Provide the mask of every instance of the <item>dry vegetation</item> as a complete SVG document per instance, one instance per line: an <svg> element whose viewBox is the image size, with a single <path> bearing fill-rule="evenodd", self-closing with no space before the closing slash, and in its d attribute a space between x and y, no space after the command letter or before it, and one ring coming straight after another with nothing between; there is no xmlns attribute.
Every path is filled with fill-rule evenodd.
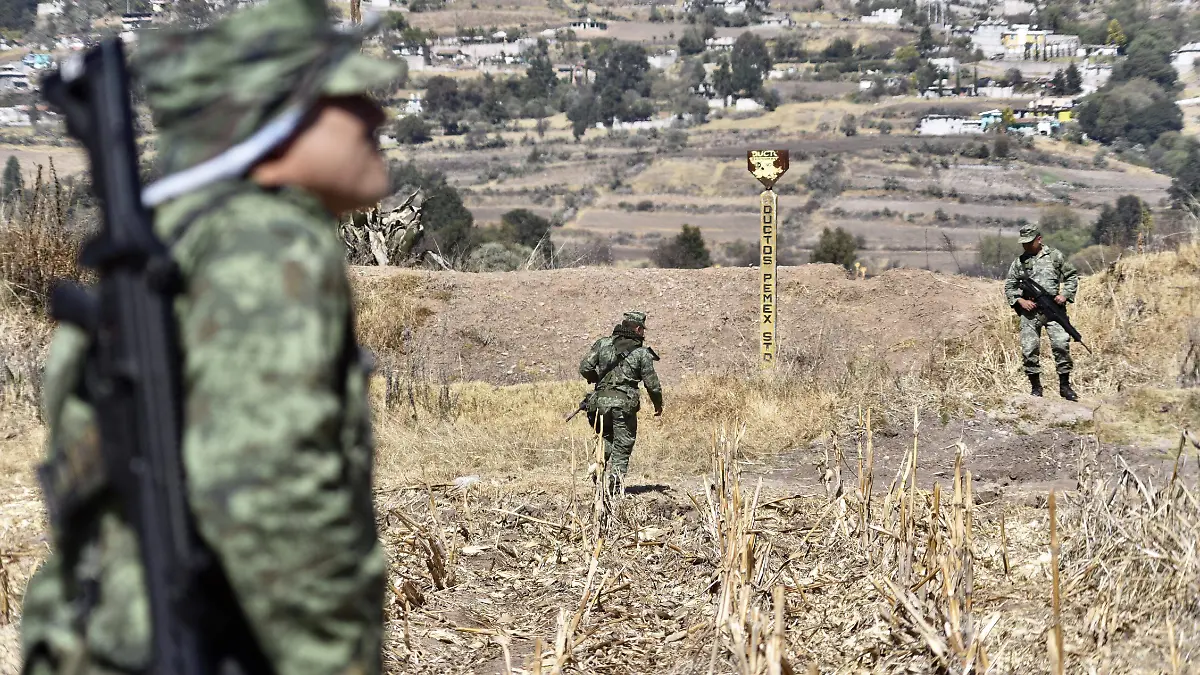
<svg viewBox="0 0 1200 675"><path fill-rule="evenodd" d="M1079 437L1077 481L1055 497L1053 518L1045 500L999 500L975 491L976 447L954 444L951 471L931 474L928 414L960 419L999 407L1022 386L1013 316L998 300L975 329L928 344L902 363L846 334L792 341L776 373L730 367L668 382L669 410L659 424L646 419L639 437L629 498L607 507L596 503L589 478L597 451L586 425L561 423L583 392L582 382L547 381L511 386L467 380L429 358L429 343L412 337L451 296L436 274L357 278L360 333L381 359L373 387L379 443L377 499L381 534L391 560L386 661L390 672L860 672L1103 672L1189 672L1200 646L1196 539L1200 523L1193 441L1181 430L1200 426L1200 399L1193 388L1200 245L1128 258L1085 280L1073 316L1095 354L1077 354L1079 389L1103 411ZM44 435L32 407L47 327L11 295L0 313L0 467L0 671L14 674L21 589L48 546L32 470ZM1166 475L1100 451L1100 443L1168 435L1177 443ZM783 482L749 480L764 459L786 450L802 453L821 487L814 492ZM904 455L886 461L875 451L878 433L911 438ZM493 339L486 325L453 326L482 349ZM856 296L846 293L828 299L853 313Z"/></svg>

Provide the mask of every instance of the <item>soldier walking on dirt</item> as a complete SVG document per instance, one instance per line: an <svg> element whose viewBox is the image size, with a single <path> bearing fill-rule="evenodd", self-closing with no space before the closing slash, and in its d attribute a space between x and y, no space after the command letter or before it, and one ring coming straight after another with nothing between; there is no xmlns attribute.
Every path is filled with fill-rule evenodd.
<svg viewBox="0 0 1200 675"><path fill-rule="evenodd" d="M623 321L615 327L611 335L595 342L587 356L581 361L579 372L595 388L586 401L588 418L594 430L602 434L605 442L605 463L609 494L621 493L637 433L637 413L640 408L639 382L643 383L654 407L656 417L661 416L663 409L662 388L653 364L660 358L644 341L646 314L640 311L631 311L624 314Z"/></svg>
<svg viewBox="0 0 1200 675"><path fill-rule="evenodd" d="M1005 283L1005 292L1008 303L1020 316L1020 341L1025 371L1031 384L1032 395L1041 397L1043 392L1040 380L1040 331L1045 328L1049 338L1059 378L1059 395L1068 400L1077 401L1078 397L1069 380L1073 365L1069 349L1070 336L1057 322L1048 322L1046 316L1038 308L1033 298L1024 297L1019 284L1021 278L1028 276L1048 292L1056 294L1053 301L1063 306L1074 301L1078 286L1078 273L1062 252L1044 244L1039 228L1034 225L1026 225L1020 229L1019 240L1025 251L1011 264Z"/></svg>

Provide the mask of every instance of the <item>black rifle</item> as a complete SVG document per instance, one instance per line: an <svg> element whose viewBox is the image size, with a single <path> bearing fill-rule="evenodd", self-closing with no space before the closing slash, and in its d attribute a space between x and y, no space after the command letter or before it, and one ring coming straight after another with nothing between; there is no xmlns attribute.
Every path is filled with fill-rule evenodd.
<svg viewBox="0 0 1200 675"><path fill-rule="evenodd" d="M47 102L64 114L68 131L84 145L89 159L93 189L103 208L102 227L81 247L79 266L94 270L98 281L93 291L71 284L58 284L51 294L50 311L52 318L78 326L90 336L81 395L94 407L108 488L138 537L152 625L152 662L146 672L153 675L203 675L247 669L245 641L229 637L244 621L239 612L229 612L232 594L215 558L198 535L188 503L181 453L181 368L173 304L179 279L167 246L153 233L152 216L142 203L130 94L130 78L120 40L108 40L69 61L45 78L41 86ZM57 531L70 530L90 511L68 494L57 494L47 465L41 474L48 510Z"/></svg>
<svg viewBox="0 0 1200 675"><path fill-rule="evenodd" d="M1070 322L1065 307L1056 302L1053 295L1048 292L1028 275L1024 275L1018 278L1018 282L1024 296L1037 304L1037 308L1046 316L1048 321L1058 323L1067 333L1070 338L1081 345L1091 354L1090 348L1083 341L1080 333ZM1018 313L1021 313L1018 304Z"/></svg>

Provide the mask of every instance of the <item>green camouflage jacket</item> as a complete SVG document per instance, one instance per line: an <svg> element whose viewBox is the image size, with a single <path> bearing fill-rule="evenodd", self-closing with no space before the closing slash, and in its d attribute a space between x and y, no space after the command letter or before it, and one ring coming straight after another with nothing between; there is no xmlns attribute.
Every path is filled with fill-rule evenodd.
<svg viewBox="0 0 1200 675"><path fill-rule="evenodd" d="M652 349L626 337L609 336L596 341L587 356L581 361L579 372L591 385L599 382L594 399L595 409L603 414L616 408L634 414L640 409L639 382L643 383L655 408L660 409L663 404L661 384L654 368L654 362L660 359ZM600 381L600 375L617 359L619 352L633 347L622 363L614 368Z"/></svg>
<svg viewBox="0 0 1200 675"><path fill-rule="evenodd" d="M1027 272L1033 280L1049 292L1063 295L1069 302L1073 302L1078 288L1078 274L1076 269L1059 250L1044 245L1037 255L1023 253L1011 264L1005 283L1005 294L1009 306L1015 306L1018 298L1023 297L1018 282Z"/></svg>
<svg viewBox="0 0 1200 675"><path fill-rule="evenodd" d="M210 204L173 247L185 284L177 303L185 391L182 454L189 481L189 500L202 535L221 560L256 637L279 675L335 675L346 672L379 674L385 561L377 539L371 488L374 445L367 402L367 376L353 332L351 290L335 220L311 194L292 188L269 191L244 183L223 183L160 206L154 219L160 236L170 239L178 222ZM149 656L149 617L135 536L110 503L95 510L96 534L85 541L64 541L30 583L26 596L23 632L25 655L42 648L60 660L85 649L91 656L136 671ZM51 457L64 452L71 466L96 468L96 436L90 407L76 396L75 386L86 337L65 325L58 329L46 367L45 408ZM97 578L103 591L82 636L72 628L70 603L77 581Z"/></svg>

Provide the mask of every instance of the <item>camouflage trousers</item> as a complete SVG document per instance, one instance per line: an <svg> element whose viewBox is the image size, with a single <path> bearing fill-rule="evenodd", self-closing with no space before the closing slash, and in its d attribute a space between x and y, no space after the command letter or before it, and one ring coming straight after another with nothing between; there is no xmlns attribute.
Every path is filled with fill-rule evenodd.
<svg viewBox="0 0 1200 675"><path fill-rule="evenodd" d="M637 431L637 413L614 409L604 414L590 416L594 430L598 428L602 422L603 428L599 430L605 442L605 464L612 476L622 477L627 473L630 459L636 439Z"/></svg>
<svg viewBox="0 0 1200 675"><path fill-rule="evenodd" d="M1041 332L1044 327L1049 339L1058 374L1068 374L1072 371L1073 363L1069 350L1070 337L1059 324L1047 321L1045 316L1039 312L1029 316L1021 315L1020 320L1020 342L1025 373L1032 375L1040 373L1040 354Z"/></svg>

